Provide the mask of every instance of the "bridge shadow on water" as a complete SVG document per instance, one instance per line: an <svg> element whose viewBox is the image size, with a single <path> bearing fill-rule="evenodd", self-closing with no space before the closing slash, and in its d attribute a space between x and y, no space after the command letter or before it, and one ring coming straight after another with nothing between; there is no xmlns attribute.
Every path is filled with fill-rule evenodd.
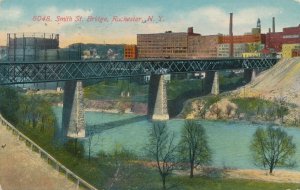
<svg viewBox="0 0 300 190"><path fill-rule="evenodd" d="M105 123L101 124L93 125L87 125L86 128L86 133L87 135L91 134L100 133L106 130L107 130L119 127L121 126L130 124L146 120L147 118L147 116L145 115L141 116L138 116L126 119L119 120Z"/></svg>

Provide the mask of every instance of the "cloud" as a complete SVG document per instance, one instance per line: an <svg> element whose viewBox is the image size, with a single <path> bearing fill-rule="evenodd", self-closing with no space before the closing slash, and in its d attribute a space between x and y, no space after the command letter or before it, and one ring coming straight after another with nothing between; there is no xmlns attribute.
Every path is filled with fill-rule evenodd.
<svg viewBox="0 0 300 190"><path fill-rule="evenodd" d="M145 18L152 16L156 17L161 16L166 16L165 22L157 23L149 23L145 24L137 23L115 24L117 23L101 24L93 24L85 25L88 27L82 27L76 28L77 33L75 35L74 30L75 26L71 26L67 27L69 32L64 31L61 40L66 41L61 44L67 44L73 40L84 42L93 42L93 40L98 43L103 43L104 41L107 43L136 43L136 34L141 33L157 33L169 30L176 32L183 32L187 30L187 27L194 26L196 32L204 35L221 33L226 34L228 33L229 23L229 13L223 9L215 6L209 6L205 7L200 7L190 11L189 13L181 11L182 12L177 11L176 14L168 13L169 14L164 13L160 7L152 8L130 8L118 13L118 16L137 16ZM266 20L281 13L280 8L270 7L253 7L251 8L242 9L239 11L234 13L234 34L242 34L246 32L250 32L252 28L256 26L257 19ZM90 35L90 38L85 37Z"/></svg>
<svg viewBox="0 0 300 190"><path fill-rule="evenodd" d="M4 9L0 8L0 18L3 20L12 20L19 19L22 15L23 11L22 13L22 9L15 7L10 7L12 8ZM1 0L0 0L0 4L1 2Z"/></svg>
<svg viewBox="0 0 300 190"><path fill-rule="evenodd" d="M183 13L179 13L179 16L169 23L171 26L177 29L182 29L182 25L186 28L189 26L194 26L196 30L195 31L205 34L228 33L229 23L229 12L225 11L225 10L215 6L210 6L206 7L202 7L192 10L189 14ZM273 16L280 14L281 12L280 8L271 7L252 7L250 8L242 9L237 12L234 12L233 20L234 26L234 33L239 34L245 33L250 31L250 29L256 26L256 22L259 17L262 20L271 18Z"/></svg>
<svg viewBox="0 0 300 190"><path fill-rule="evenodd" d="M196 7L188 12L186 11L166 12L159 7L144 8L140 7L130 7L123 10L114 15L106 15L109 19L113 16L135 16L145 18L149 16L155 16L153 17L163 16L165 21L158 23L148 23L144 24L140 23L86 23L63 22L59 23L55 22L48 23L28 21L24 22L22 26L13 28L19 31L26 32L42 32L59 33L61 36L61 41L62 47L74 42L95 43L136 43L136 34L141 33L157 33L169 30L176 32L183 32L187 30L187 27L193 26L195 32L200 33L204 35L221 33L226 34L228 33L229 23L229 12L222 8L215 6L206 6L204 7ZM257 17L261 19L263 23L271 22L271 17L281 14L281 9L274 7L265 7L250 7L242 9L234 13L234 34L242 34L246 32L250 32L251 28L256 26ZM58 16L73 16L71 17L81 16L86 17L90 15L98 16L105 16L97 12L90 9L63 9L53 6L47 7L36 12L35 15L50 15L53 21Z"/></svg>
<svg viewBox="0 0 300 190"><path fill-rule="evenodd" d="M300 0L294 0L295 2L300 3Z"/></svg>

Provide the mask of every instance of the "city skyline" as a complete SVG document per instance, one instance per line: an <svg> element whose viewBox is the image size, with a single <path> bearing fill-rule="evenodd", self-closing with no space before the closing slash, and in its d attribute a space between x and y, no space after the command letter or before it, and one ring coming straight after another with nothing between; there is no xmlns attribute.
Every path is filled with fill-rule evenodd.
<svg viewBox="0 0 300 190"><path fill-rule="evenodd" d="M132 0L119 2L115 0L109 1L105 1L101 0L97 2L91 0L83 1L76 0L60 2L57 0L50 1L22 0L0 0L0 45L6 45L6 33L35 32L57 33L60 34L60 46L64 47L72 43L82 42L85 43L119 43L136 44L136 34L143 33L157 33L171 30L175 32L186 32L188 27L193 26L195 32L205 35L221 33L228 34L229 18L229 12L234 12L234 34L242 34L250 31L256 24L257 18L261 19L263 33L267 32L272 23L272 17L276 17L276 31L281 31L283 27L295 26L299 26L300 15L299 11L300 5L300 0L279 0L241 1L233 0L229 3L224 0L220 0L210 1L206 0L198 1L188 0L184 2L177 0L167 0L162 2L146 0L142 1ZM141 18L135 22L113 22L113 17L130 17ZM35 21L34 16L51 16L51 22L45 21ZM73 22L61 21L56 21L58 16L64 17L69 16L73 17ZM88 16L98 17L99 21L86 22ZM74 19L80 15L84 22L75 22ZM153 18L152 22L146 22L148 18ZM106 17L107 21L101 19Z"/></svg>

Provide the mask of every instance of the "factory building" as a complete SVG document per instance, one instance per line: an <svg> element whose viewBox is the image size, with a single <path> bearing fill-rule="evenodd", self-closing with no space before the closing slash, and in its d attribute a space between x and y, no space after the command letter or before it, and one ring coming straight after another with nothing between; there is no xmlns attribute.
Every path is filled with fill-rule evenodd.
<svg viewBox="0 0 300 190"><path fill-rule="evenodd" d="M292 57L300 57L300 48L298 49L293 49L292 52Z"/></svg>
<svg viewBox="0 0 300 190"><path fill-rule="evenodd" d="M233 57L243 57L243 53L247 52L247 44L243 43L237 43L233 44ZM218 47L218 57L224 58L226 57L230 57L230 44L228 43L226 44L219 44Z"/></svg>
<svg viewBox="0 0 300 190"><path fill-rule="evenodd" d="M282 58L289 58L296 57L297 55L297 50L300 50L300 43L296 44L283 44L282 47Z"/></svg>
<svg viewBox="0 0 300 190"><path fill-rule="evenodd" d="M285 28L284 27L282 32L272 32L270 30L268 34L266 34L266 43L265 48L270 52L275 52L277 53L282 51L282 48L283 44L296 44L300 43L300 25L296 27L291 27Z"/></svg>
<svg viewBox="0 0 300 190"><path fill-rule="evenodd" d="M124 48L124 59L136 59L137 57L137 46L135 45L125 45Z"/></svg>
<svg viewBox="0 0 300 190"><path fill-rule="evenodd" d="M189 35L188 38L188 52L187 57L196 59L198 58L202 58L217 57L217 53L219 41L219 35L211 35L207 36L197 35Z"/></svg>
<svg viewBox="0 0 300 190"><path fill-rule="evenodd" d="M188 45L187 41L188 33L173 33L172 31L168 31L164 33L150 34L139 34L138 33L137 38L138 58L186 58L187 56L188 49Z"/></svg>
<svg viewBox="0 0 300 190"><path fill-rule="evenodd" d="M171 58L175 59L186 58L192 58L196 59L198 58L217 57L217 49L219 41L219 35L215 35L203 36L199 34L194 32L192 27L190 27L187 32L173 33L172 31L168 31L164 33L152 34L137 34L137 40L138 58Z"/></svg>
<svg viewBox="0 0 300 190"><path fill-rule="evenodd" d="M262 42L262 38L263 38L261 34L246 34L244 35L236 35L232 37L233 41L234 44L249 43L258 43ZM226 44L230 43L231 37L232 36L220 36L219 43L222 44Z"/></svg>

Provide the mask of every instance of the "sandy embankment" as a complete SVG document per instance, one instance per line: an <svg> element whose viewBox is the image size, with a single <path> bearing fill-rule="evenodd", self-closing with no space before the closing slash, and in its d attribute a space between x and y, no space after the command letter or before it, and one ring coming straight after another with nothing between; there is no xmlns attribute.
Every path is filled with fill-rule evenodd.
<svg viewBox="0 0 300 190"><path fill-rule="evenodd" d="M268 170L254 169L230 169L214 168L210 168L209 166L210 169L220 173L226 178L233 179L244 179L262 181L268 182L285 183L299 183L300 185L300 172L287 170L274 170L272 175L270 175ZM135 161L136 163L140 163L148 167L155 168L156 166L156 162L142 161ZM184 176L188 176L189 174L189 170L175 170L172 172L176 175ZM203 172L203 169L198 168L194 170L194 175L208 175L207 172Z"/></svg>
<svg viewBox="0 0 300 190"><path fill-rule="evenodd" d="M300 183L300 172L284 170L277 170L273 171L273 175L270 175L267 170L250 170L243 169L245 170L237 169L235 170L228 170L227 173L228 174L227 177L229 178L248 179L262 181L274 182L281 183Z"/></svg>

